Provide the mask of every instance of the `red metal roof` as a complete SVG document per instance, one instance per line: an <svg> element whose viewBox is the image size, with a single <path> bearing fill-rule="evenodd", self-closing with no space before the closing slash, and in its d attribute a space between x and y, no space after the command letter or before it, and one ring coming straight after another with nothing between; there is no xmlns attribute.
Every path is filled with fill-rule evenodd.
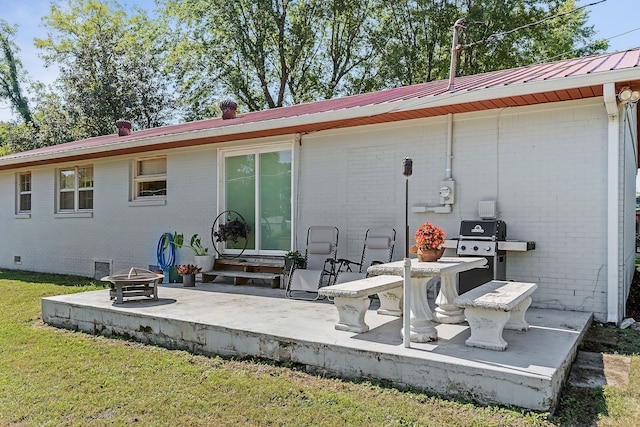
<svg viewBox="0 0 640 427"><path fill-rule="evenodd" d="M67 160L100 157L168 148L312 131L441 115L451 113L474 111L598 96L602 96L602 83L589 83L579 77L590 76L624 70L638 70L634 80L640 81L640 47L632 50L597 55L455 78L455 92L448 91L448 81L442 80L362 94L242 114L233 119L225 120L216 118L136 131L129 136L119 137L114 129L114 134L67 143L0 157L0 162L6 162L0 169L4 169L40 163L33 157L47 157L46 163L52 162L54 157ZM355 112L344 119L323 117L323 113L347 112L360 107L370 107L415 100L415 106L407 105L375 115L365 110L361 117ZM518 87L529 88L533 91L512 96L497 96L490 89ZM568 81L563 89L535 91L535 83L557 81L561 79ZM464 102L458 95L486 91L486 98ZM288 124L292 119L311 115L318 115L303 124ZM219 135L201 136L197 131L220 130ZM158 141L158 137L173 135L177 142ZM100 154L79 154L96 147L100 148ZM264 124L261 129L249 129L248 124ZM149 141L143 147L132 142ZM132 147L127 148L125 142L131 142ZM576 83L570 82L568 78L575 78ZM271 126L269 121L279 120Z"/></svg>

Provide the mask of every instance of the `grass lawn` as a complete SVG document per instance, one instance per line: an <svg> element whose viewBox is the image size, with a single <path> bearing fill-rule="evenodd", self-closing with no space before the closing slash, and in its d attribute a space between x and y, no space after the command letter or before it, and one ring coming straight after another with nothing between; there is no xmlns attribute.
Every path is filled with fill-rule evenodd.
<svg viewBox="0 0 640 427"><path fill-rule="evenodd" d="M42 297L103 288L101 283L82 278L7 271L0 271L0 425L17 426L103 425L196 426L510 426L585 425L640 426L640 381L639 362L640 340L636 331L611 329L611 333L624 332L625 352L633 354L630 385L624 388L606 388L587 393L571 390L563 395L560 408L554 416L512 408L476 406L467 402L447 400L413 390L402 391L369 381L356 382L310 375L294 366L278 365L265 361L212 358L116 339L112 339L52 328L42 323L40 301Z"/></svg>

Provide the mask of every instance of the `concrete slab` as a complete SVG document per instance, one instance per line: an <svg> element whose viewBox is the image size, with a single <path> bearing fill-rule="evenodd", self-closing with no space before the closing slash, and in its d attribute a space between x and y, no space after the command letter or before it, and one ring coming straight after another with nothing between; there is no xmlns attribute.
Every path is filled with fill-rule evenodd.
<svg viewBox="0 0 640 427"><path fill-rule="evenodd" d="M553 410L579 344L591 321L591 313L530 309L526 316L531 328L527 332L505 331L503 336L510 346L503 352L467 347L463 344L470 334L468 324L441 324L437 326L439 341L427 343L411 343L411 348L404 348L400 331L403 319L377 314L375 304L366 312L366 321L371 329L363 334L334 329L339 314L333 304L327 301L301 301L284 299L284 290L249 285L237 286L216 282L185 289L179 284L160 285L158 301L143 298L127 300L123 304L113 305L107 290L42 298L43 321L51 325L95 334L124 336L140 341L202 354L246 357L254 356L303 364L310 368L347 378L368 378L386 381L396 386L409 386L446 396L462 397L483 404L497 403L544 411Z"/></svg>

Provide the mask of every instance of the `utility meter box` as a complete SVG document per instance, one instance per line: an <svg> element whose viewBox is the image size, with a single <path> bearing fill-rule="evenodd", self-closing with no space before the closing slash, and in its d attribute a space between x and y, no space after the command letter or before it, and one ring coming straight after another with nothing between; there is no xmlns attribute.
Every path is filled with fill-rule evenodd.
<svg viewBox="0 0 640 427"><path fill-rule="evenodd" d="M455 181L451 180L447 180L445 181L441 181L439 190L440 200L440 205L450 205L454 204L455 200Z"/></svg>

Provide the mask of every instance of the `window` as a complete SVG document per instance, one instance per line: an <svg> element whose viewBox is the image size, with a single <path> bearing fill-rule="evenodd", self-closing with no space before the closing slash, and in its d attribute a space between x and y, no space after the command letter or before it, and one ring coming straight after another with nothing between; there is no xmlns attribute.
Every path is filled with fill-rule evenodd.
<svg viewBox="0 0 640 427"><path fill-rule="evenodd" d="M291 225L292 213L291 181L292 159L291 149L285 149L273 152L273 148L241 153L229 153L224 155L224 202L225 210L234 210L241 214L251 228L251 232L246 250L256 253L274 251L288 251L291 246ZM226 242L226 251L241 250L244 246L244 242Z"/></svg>
<svg viewBox="0 0 640 427"><path fill-rule="evenodd" d="M84 211L93 209L93 166L79 166L77 167L59 169L58 182L59 193L58 196L58 210L61 212L73 212Z"/></svg>
<svg viewBox="0 0 640 427"><path fill-rule="evenodd" d="M155 198L166 198L167 191L166 178L166 157L156 157L152 158L139 159L135 161L134 170L134 192L134 200L139 200Z"/></svg>
<svg viewBox="0 0 640 427"><path fill-rule="evenodd" d="M31 211L31 172L18 173L17 185L18 195L18 213L27 213Z"/></svg>

